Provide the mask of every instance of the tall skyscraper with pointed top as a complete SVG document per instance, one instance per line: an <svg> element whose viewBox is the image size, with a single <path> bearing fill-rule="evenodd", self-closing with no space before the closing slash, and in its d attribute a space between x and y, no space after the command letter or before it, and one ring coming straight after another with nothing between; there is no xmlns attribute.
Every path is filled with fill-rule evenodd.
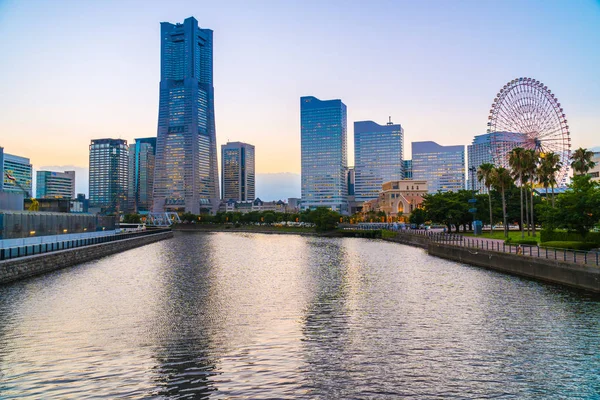
<svg viewBox="0 0 600 400"><path fill-rule="evenodd" d="M153 208L154 212L169 211L183 211L197 213L219 199L219 189L214 109L213 66L213 32L209 29L201 29L196 19L190 16L181 24L161 23L161 75L155 173L153 193Z"/></svg>

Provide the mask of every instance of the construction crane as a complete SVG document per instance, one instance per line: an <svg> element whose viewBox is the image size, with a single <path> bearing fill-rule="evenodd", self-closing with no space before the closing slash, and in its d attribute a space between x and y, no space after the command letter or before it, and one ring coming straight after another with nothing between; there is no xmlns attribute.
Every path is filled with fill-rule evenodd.
<svg viewBox="0 0 600 400"><path fill-rule="evenodd" d="M39 203L36 199L32 197L28 190L22 185L18 182L16 178L11 175L7 172L5 172L5 177L11 181L25 193L26 197L31 199L31 204L28 208L29 211L39 211Z"/></svg>

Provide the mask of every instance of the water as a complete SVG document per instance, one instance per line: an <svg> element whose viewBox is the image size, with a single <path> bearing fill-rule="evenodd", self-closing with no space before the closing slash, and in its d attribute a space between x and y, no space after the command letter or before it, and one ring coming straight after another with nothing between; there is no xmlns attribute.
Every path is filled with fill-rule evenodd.
<svg viewBox="0 0 600 400"><path fill-rule="evenodd" d="M197 234L192 233L14 284L0 287L0 399L33 398L54 399L119 398L323 398L556 398L600 398L600 298L431 257L422 250L382 241L359 239L326 239L288 235L235 234L227 233Z"/></svg>

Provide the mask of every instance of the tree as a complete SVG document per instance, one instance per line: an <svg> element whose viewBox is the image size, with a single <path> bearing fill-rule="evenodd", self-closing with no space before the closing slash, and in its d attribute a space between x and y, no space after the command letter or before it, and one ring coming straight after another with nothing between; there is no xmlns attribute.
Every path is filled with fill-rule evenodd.
<svg viewBox="0 0 600 400"><path fill-rule="evenodd" d="M274 213L272 212L266 212L264 213L263 214L263 219L265 223L271 224L276 221L276 217Z"/></svg>
<svg viewBox="0 0 600 400"><path fill-rule="evenodd" d="M506 207L506 191L513 183L513 181L510 172L506 169L502 167L494 169L492 176L492 186L497 190L501 192L502 198L502 204L503 220L505 237L508 238L508 229ZM521 214L522 212L522 200L521 202Z"/></svg>
<svg viewBox="0 0 600 400"><path fill-rule="evenodd" d="M534 184L537 179L537 173L536 175L537 168L540 158L539 153L534 150L530 149L525 151L524 170L524 174L526 182L529 182L529 187L528 191L530 199L529 204L530 210L529 214L531 218L527 218L528 225L530 220L531 226L532 236L535 238L536 234L534 218L534 207L533 188Z"/></svg>
<svg viewBox="0 0 600 400"><path fill-rule="evenodd" d="M523 222L524 218L523 199L523 175L525 171L526 161L525 148L517 147L510 151L509 156L509 165L512 171L512 176L517 179L518 179L520 188L520 195L521 217L521 236L524 240L524 235Z"/></svg>
<svg viewBox="0 0 600 400"><path fill-rule="evenodd" d="M552 207L556 206L555 205L554 192L554 186L557 184L556 177L557 172L561 170L562 164L560 161L560 157L557 153L549 152L551 153L542 154L541 156L540 163L537 170L538 180L544 187L546 191L546 200L548 197L548 186L552 187Z"/></svg>
<svg viewBox="0 0 600 400"><path fill-rule="evenodd" d="M593 152L583 148L578 148L571 156L571 166L576 173L580 175L584 175L592 168L597 164L592 160L594 154Z"/></svg>
<svg viewBox="0 0 600 400"><path fill-rule="evenodd" d="M419 225L424 224L425 221L427 216L425 211L421 208L415 208L411 213L409 219L409 223Z"/></svg>
<svg viewBox="0 0 600 400"><path fill-rule="evenodd" d="M124 214L123 222L126 223L141 223L141 216L137 214L126 214L125 216Z"/></svg>
<svg viewBox="0 0 600 400"><path fill-rule="evenodd" d="M319 207L314 210L310 211L309 216L310 222L314 223L317 231L322 232L333 230L336 228L338 223L341 216L338 212L333 211L325 207Z"/></svg>
<svg viewBox="0 0 600 400"><path fill-rule="evenodd" d="M493 164L489 163L485 163L480 165L477 171L477 178L479 182L483 182L488 192L489 207L490 219L490 226L491 230L490 235L493 235L493 222L492 207L491 194L492 178L495 168Z"/></svg>
<svg viewBox="0 0 600 400"><path fill-rule="evenodd" d="M590 176L584 175L578 175L573 177L573 181L569 186L569 190L557 197L557 221L560 221L559 226L571 231L577 232L585 238L590 229L594 227L600 220L600 190L597 182L592 181Z"/></svg>

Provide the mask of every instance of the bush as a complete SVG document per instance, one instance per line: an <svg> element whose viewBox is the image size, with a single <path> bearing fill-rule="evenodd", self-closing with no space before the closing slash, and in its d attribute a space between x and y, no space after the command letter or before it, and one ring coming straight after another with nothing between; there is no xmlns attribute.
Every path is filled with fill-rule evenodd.
<svg viewBox="0 0 600 400"><path fill-rule="evenodd" d="M564 249L583 250L590 250L597 247L597 245L593 243L590 243L578 241L547 241L549 242L544 242L540 245L541 247L556 248Z"/></svg>
<svg viewBox="0 0 600 400"><path fill-rule="evenodd" d="M575 232L559 231L542 230L540 236L541 242L559 241L576 242L583 242L584 240L580 234ZM600 245L600 232L591 232L586 235L585 241L596 244L596 245Z"/></svg>

